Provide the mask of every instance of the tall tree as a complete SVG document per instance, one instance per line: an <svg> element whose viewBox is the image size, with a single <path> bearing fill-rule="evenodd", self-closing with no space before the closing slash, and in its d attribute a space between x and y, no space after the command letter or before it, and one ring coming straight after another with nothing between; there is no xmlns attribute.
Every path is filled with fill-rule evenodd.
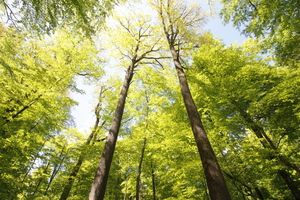
<svg viewBox="0 0 300 200"><path fill-rule="evenodd" d="M182 46L194 40L189 40L192 35L196 33L195 28L204 23L205 18L199 7L188 7L186 1L166 0L157 0L152 3L159 16L165 36L166 37L178 77L183 99L188 115L194 136L202 162L211 198L215 200L226 199L230 199L230 195L220 168L213 150L207 136L207 134L204 128L199 114L190 91L186 77L183 64L181 63L182 59L181 54L183 50Z"/></svg>
<svg viewBox="0 0 300 200"><path fill-rule="evenodd" d="M115 45L116 49L120 53L122 57L126 58L124 62L128 65L120 95L111 125L100 161L90 193L89 198L91 200L99 200L104 198L107 181L112 160L117 140L122 118L126 99L130 84L136 69L141 62L146 59L152 59L155 54L159 50L158 43L159 39L154 38L153 31L151 28L151 20L140 17L132 16L117 16L115 21L116 25L113 29L116 37L111 39L112 44Z"/></svg>
<svg viewBox="0 0 300 200"><path fill-rule="evenodd" d="M285 188L281 190L282 195L291 198L291 194L286 194L286 190L289 188L295 199L299 199L299 190L296 185L299 178L299 173L298 162L293 152L295 151L294 146L299 140L297 134L299 130L298 125L299 118L297 117L299 110L298 108L299 100L298 90L291 85L298 85L298 80L295 75L299 73L297 69L268 65L269 58L262 59L258 55L260 49L253 40L246 41L243 45L226 47L218 41L214 40L202 46L194 57L194 67L189 74L193 81L193 87L199 92L206 94L208 100L201 102L202 99L197 99L197 103L202 105L207 109L206 115L211 119L205 123L217 127L227 126L228 134L221 128L217 128L222 132L222 135L229 135L236 146L240 146L237 157L242 157L247 160L247 155L243 155L243 151L248 152L249 159L258 164L268 162L269 166L268 176L272 177L277 176L282 178L281 183ZM257 149L260 161L253 161L254 156L249 153L251 148ZM231 179L239 177L234 173L230 173L228 177ZM223 156L230 159L227 153L226 147L223 151ZM276 187L271 186L270 192L275 193ZM283 113L289 113L284 120L281 115ZM237 151L232 149L237 148L233 146L228 149L237 153ZM266 178L258 175L257 179L262 180ZM257 192L259 188L256 184L254 188ZM246 141L251 137L251 141Z"/></svg>

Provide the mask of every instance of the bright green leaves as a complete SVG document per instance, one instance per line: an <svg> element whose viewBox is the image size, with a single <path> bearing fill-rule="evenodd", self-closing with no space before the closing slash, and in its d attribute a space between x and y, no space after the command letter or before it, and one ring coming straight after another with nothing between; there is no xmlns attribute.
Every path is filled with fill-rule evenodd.
<svg viewBox="0 0 300 200"><path fill-rule="evenodd" d="M55 136L67 126L70 121L70 107L76 104L68 95L71 89L77 89L74 80L76 76L83 75L92 79L98 79L102 76L103 72L99 66L102 62L97 56L98 51L91 42L75 35L69 35L63 32L57 34L39 41L29 37L28 35L20 34L14 30L5 28L2 33L0 51L1 56L0 75L0 88L1 98L0 109L1 155L5 155L0 158L1 163L0 168L2 172L0 178L1 185L6 185L12 191L1 191L1 196L12 198L5 195L13 195L17 196L24 188L26 182L22 181L24 173L28 175L27 171L31 168L46 141ZM13 186L14 182L19 182L18 188Z"/></svg>
<svg viewBox="0 0 300 200"><path fill-rule="evenodd" d="M292 66L297 64L299 61L299 32L300 28L299 23L300 18L299 7L300 6L299 1L295 0L289 1L290 0L279 1L281 0L271 1L266 0L260 1L255 0L247 1L242 1L238 0L232 1L223 0L222 2L224 6L221 12L221 16L223 17L225 22L233 21L234 25L235 26L242 29L245 34L252 35L264 41L263 47L267 52L271 49L275 50L275 54L283 64Z"/></svg>
<svg viewBox="0 0 300 200"><path fill-rule="evenodd" d="M95 0L58 0L45 2L38 0L32 0L28 1L20 0L16 0L11 2L7 1L1 2L1 6L10 21L15 24L21 22L32 31L36 31L40 33L49 33L57 28L67 27L69 29L89 35L100 29L104 22L105 17L107 16L112 8L117 2L113 0L93 1Z"/></svg>
<svg viewBox="0 0 300 200"><path fill-rule="evenodd" d="M193 68L188 71L188 75L192 82L191 87L195 96L196 103L202 106L203 121L208 131L212 142L219 152L220 160L227 178L237 187L239 192L233 193L235 198L243 198L238 195L245 195L244 190L249 190L253 197L259 195L259 191L265 197L281 198L286 197L291 198L291 194L287 187L279 187L278 185L285 185L284 181L277 170L288 170L290 174L295 174L294 168L290 167L282 162L282 156L292 163L299 165L295 152L299 152L294 148L299 139L298 135L299 129L295 124L299 123L299 113L297 100L299 92L295 86L299 84L294 76L299 71L288 67L280 67L268 64L270 58L262 59L257 54L260 50L255 41L250 40L239 46L234 45L226 47L218 41L214 40L201 46L195 55ZM230 163L235 163L233 168Z"/></svg>

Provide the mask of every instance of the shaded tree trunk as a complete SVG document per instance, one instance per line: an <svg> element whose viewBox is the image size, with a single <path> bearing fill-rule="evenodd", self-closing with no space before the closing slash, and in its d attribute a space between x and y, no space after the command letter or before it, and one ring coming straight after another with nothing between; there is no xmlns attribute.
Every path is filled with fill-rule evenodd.
<svg viewBox="0 0 300 200"><path fill-rule="evenodd" d="M286 183L293 195L296 200L300 200L300 193L299 189L296 184L295 181L292 180L289 174L289 173L284 170L280 170L278 171L279 173Z"/></svg>
<svg viewBox="0 0 300 200"><path fill-rule="evenodd" d="M204 170L205 175L211 199L214 200L227 200L231 199L226 183L215 155L207 136L206 132L204 128L199 114L196 106L192 97L184 71L179 59L179 55L171 41L168 38L170 37L166 36L169 42L170 48L177 73L184 102L188 115L194 136L198 149Z"/></svg>
<svg viewBox="0 0 300 200"><path fill-rule="evenodd" d="M158 199L156 197L156 190L155 179L154 166L152 165L152 161L151 164L151 168L152 182L152 190L153 200L154 200Z"/></svg>
<svg viewBox="0 0 300 200"><path fill-rule="evenodd" d="M253 193L252 189L253 188L248 185L247 185L245 181L242 181L236 177L224 171L223 171L226 176L231 179L233 183L238 190L243 196L243 199L246 199L245 195L246 196L250 196L254 199L256 199L256 195ZM261 192L258 187L255 187L254 190L256 191L257 195L258 196L260 200L264 200L264 198ZM244 190L248 192L248 194L244 194L246 193L236 185L236 181L237 182L244 188Z"/></svg>
<svg viewBox="0 0 300 200"><path fill-rule="evenodd" d="M104 197L107 182L110 168L115 148L117 140L119 130L124 110L125 103L127 95L132 78L134 74L134 70L136 63L136 55L132 60L132 64L128 67L125 78L122 88L118 103L107 139L102 154L92 186L89 196L89 200L102 200Z"/></svg>
<svg viewBox="0 0 300 200"><path fill-rule="evenodd" d="M136 200L139 200L140 188L140 179L142 168L142 163L144 158L144 154L146 145L147 138L145 136L143 143L143 145L140 159L138 169L138 174L136 180Z"/></svg>
<svg viewBox="0 0 300 200"><path fill-rule="evenodd" d="M260 140L261 143L264 148L268 148L274 150L275 152L277 151L277 147L275 146L273 142L268 136L262 127L255 123L251 117L234 99L230 98L229 99L231 100L232 104L236 106L243 119L250 128L254 133ZM291 179L289 173L285 170L279 170L279 174L284 180L291 192L295 199L300 199L300 192L298 188L294 186L295 182ZM275 157L288 167L292 168L293 169L300 175L300 171L299 167L295 164L289 161L285 158L278 152L273 156Z"/></svg>
<svg viewBox="0 0 300 200"><path fill-rule="evenodd" d="M255 123L249 114L233 99L232 98L228 98L231 100L232 104L236 106L243 119L250 128L259 139L261 139L260 141L264 148L269 148L273 150L277 151L277 147L275 146L273 142L268 136L262 127ZM300 175L300 171L299 167L295 164L289 161L285 158L279 153L273 156L275 156L284 164L289 167L293 169Z"/></svg>
<svg viewBox="0 0 300 200"><path fill-rule="evenodd" d="M60 163L54 165L54 167L51 175L48 182L47 186L45 190L44 195L47 195L47 193L51 185L53 180L56 176L57 174L60 170L63 164L63 162L66 157L66 155L63 155L63 149L61 153L62 158L60 159Z"/></svg>

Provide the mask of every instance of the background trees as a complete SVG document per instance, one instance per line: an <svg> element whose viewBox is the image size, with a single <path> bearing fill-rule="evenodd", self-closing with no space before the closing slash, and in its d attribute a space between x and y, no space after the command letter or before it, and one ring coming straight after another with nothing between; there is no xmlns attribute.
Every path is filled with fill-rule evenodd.
<svg viewBox="0 0 300 200"><path fill-rule="evenodd" d="M96 55L97 51L90 41L74 36L68 39L71 36L66 33L61 32L51 38L46 38L42 41L36 41L31 38L17 32L13 29L3 28L1 35L1 126L1 151L3 156L1 158L1 184L6 185L10 192L2 191L8 195L17 196L24 188L22 179L30 173L32 166L43 153L41 152L46 142L59 135L60 132L71 123L70 107L76 103L68 97L69 90L76 90L74 78L80 74L95 78L99 78L103 72L97 65L102 62ZM21 183L19 185L13 183L15 182Z"/></svg>
<svg viewBox="0 0 300 200"><path fill-rule="evenodd" d="M120 5L114 12L114 21L104 17L115 3L102 0L101 5L107 8L106 12L91 1L80 2L68 1L45 4L37 3L35 8L30 0L23 4L10 5L5 1L1 1L9 15L11 7L16 12L22 7L19 17L28 16L31 34L24 27L10 28L3 24L0 29L0 163L0 199L58 199L62 196L68 199L86 199L90 191L96 169L108 134L112 124L112 114L116 106L122 84L119 74L123 75L125 67L132 66L130 73L135 75L133 80L127 82L131 89L127 91L126 104L118 134L113 137L118 140L112 160L104 199L211 199L208 187L185 109L173 60L181 64L178 69L185 75L197 109L223 173L232 199L299 199L299 72L297 60L297 3L292 1L286 2L244 1L224 1L223 17L227 20L232 19L241 29L244 22L245 33L256 35L256 40L247 40L241 45L225 45L211 34L202 32L200 27L190 26L186 23L188 19L195 22L203 16L196 10L190 11L179 2L177 9L171 11L173 1L167 1L163 10L166 28L167 40L162 40L164 33L149 7L129 0L127 7ZM101 85L105 85L105 92L101 99L101 109L95 105L96 122L101 118L101 125L93 129L92 140L87 140L87 135L75 129L70 110L77 103L71 97L70 92L84 92L77 88L76 79L79 75L91 84L97 82L97 98ZM101 32L95 32L104 19L108 20L108 26ZM70 177L79 160L81 165L73 179L70 188ZM39 38L32 34L32 29L39 30ZM175 56L170 61L169 44ZM64 187L68 188L68 197L62 195ZM188 18L186 14L195 12L197 17ZM272 50L266 55L261 55L267 48ZM113 65L119 65L119 69L110 70ZM34 27L33 20L39 20L38 26ZM112 77L102 77L105 71ZM134 13L141 9L144 15ZM42 34L51 30L51 35ZM55 19L49 17L56 12ZM89 40L84 33L90 34ZM104 61L112 58L112 62Z"/></svg>

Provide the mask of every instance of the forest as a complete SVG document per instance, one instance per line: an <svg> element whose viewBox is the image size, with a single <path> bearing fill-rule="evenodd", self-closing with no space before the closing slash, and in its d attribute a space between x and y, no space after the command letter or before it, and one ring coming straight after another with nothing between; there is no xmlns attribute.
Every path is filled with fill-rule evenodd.
<svg viewBox="0 0 300 200"><path fill-rule="evenodd" d="M0 51L0 200L197 200L300 200L300 8L300 2L296 0L206 0L200 1L170 0L1 0ZM80 80L94 88L93 123L88 133L78 130L72 111L79 104L72 94L84 94L85 90L78 86ZM224 24L230 23L247 38L242 44L226 44L204 27L214 17L220 18ZM200 4L210 5L206 11ZM221 6L220 10L215 9L216 4Z"/></svg>

